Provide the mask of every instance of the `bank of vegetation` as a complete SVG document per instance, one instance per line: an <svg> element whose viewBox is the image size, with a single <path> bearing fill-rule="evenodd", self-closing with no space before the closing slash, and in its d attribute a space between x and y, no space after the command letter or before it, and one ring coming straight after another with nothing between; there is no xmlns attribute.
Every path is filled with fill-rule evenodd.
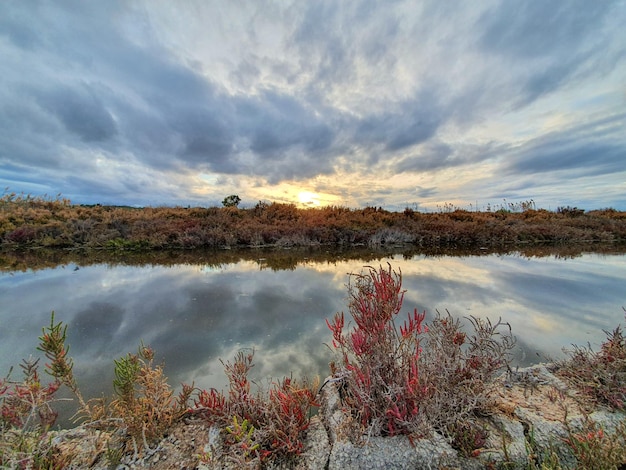
<svg viewBox="0 0 626 470"><path fill-rule="evenodd" d="M100 205L88 206L72 204L68 199L18 195L11 193L0 197L0 246L4 251L36 247L123 250L193 249L202 248L329 246L371 246L407 245L423 248L487 248L536 244L558 244L595 242L622 243L626 242L626 212L610 208L587 211L573 207L560 207L553 211L535 208L534 202L503 204L497 208L480 211L470 211L446 205L436 212L424 213L408 208L401 212L391 212L374 206L358 209L336 206L317 208L299 208L292 204L260 202L251 208L243 209L234 204L210 208L156 207L138 208Z"/></svg>

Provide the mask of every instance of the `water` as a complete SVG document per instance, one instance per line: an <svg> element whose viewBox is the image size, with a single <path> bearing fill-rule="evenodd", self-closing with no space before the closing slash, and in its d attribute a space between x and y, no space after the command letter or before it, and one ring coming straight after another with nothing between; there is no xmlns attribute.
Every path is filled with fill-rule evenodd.
<svg viewBox="0 0 626 470"><path fill-rule="evenodd" d="M291 253L289 263L273 263L272 255L263 253L214 263L209 256L193 261L132 265L105 263L66 262L53 268L0 272L0 374L5 375L11 365L17 366L23 358L42 355L35 349L42 327L50 323L50 311L55 310L55 318L68 325L68 341L79 385L86 397L112 394L113 360L136 350L141 341L157 350L157 361L163 361L170 385L194 382L197 387L227 389L221 360L228 361L242 348L255 349L255 365L252 377L263 385L272 377L328 375L330 334L324 321L338 311L347 311L347 273L361 271L364 265L390 264L403 273L403 287L407 289L402 316L414 308L427 311L427 321L437 310L461 317L471 315L509 322L518 341L514 361L521 366L563 356L563 346L591 344L595 349L606 336L603 332L625 322L622 306L626 306L626 255L583 254L574 258L522 256L518 254L473 256L382 255L375 260L328 256L315 260ZM11 377L20 377L18 367Z"/></svg>

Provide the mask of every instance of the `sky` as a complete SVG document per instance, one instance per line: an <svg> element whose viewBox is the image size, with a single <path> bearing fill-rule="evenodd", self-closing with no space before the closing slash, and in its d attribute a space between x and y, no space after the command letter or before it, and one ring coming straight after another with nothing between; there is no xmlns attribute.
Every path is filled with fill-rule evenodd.
<svg viewBox="0 0 626 470"><path fill-rule="evenodd" d="M626 211L626 4L624 0L483 0L476 2L443 0L171 1L68 1L8 0L0 3L0 191L69 198L73 203L148 206L215 206L231 193L241 196L241 207L253 207L258 201L292 203L305 207L334 205L350 207L379 206L391 210L438 210L449 205L470 210L527 202L548 210L569 205L589 210L610 207Z"/></svg>

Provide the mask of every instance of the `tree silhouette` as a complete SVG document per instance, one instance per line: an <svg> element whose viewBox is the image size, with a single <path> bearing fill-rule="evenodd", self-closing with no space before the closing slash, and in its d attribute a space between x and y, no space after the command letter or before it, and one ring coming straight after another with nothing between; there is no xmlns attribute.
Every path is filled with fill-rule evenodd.
<svg viewBox="0 0 626 470"><path fill-rule="evenodd" d="M226 207L237 207L241 201L241 198L237 195L228 195L222 202L223 206Z"/></svg>

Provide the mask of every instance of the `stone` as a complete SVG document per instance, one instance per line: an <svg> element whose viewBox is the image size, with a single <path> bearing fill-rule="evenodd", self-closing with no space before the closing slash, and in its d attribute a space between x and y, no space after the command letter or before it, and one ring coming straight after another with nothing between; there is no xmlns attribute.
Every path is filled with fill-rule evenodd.
<svg viewBox="0 0 626 470"><path fill-rule="evenodd" d="M576 460L566 441L570 431L583 428L586 419L592 420L609 433L614 432L620 424L626 423L626 414L599 409L589 412L589 407L575 391L568 389L566 384L552 373L548 364L541 364L504 374L496 381L491 398L490 415L480 418L479 422L489 433L484 449L479 449L475 457L462 457L443 436L433 433L433 437L412 442L405 436L384 437L358 436L359 426L342 406L337 382L327 380L321 392L320 418L327 431L326 437L319 433L309 435L308 439L328 441L330 448L328 470L373 469L474 469L504 466L508 468L527 468L531 460L535 463L540 462L543 457L552 454L557 455L563 468L576 468ZM303 466L298 468L324 468Z"/></svg>

